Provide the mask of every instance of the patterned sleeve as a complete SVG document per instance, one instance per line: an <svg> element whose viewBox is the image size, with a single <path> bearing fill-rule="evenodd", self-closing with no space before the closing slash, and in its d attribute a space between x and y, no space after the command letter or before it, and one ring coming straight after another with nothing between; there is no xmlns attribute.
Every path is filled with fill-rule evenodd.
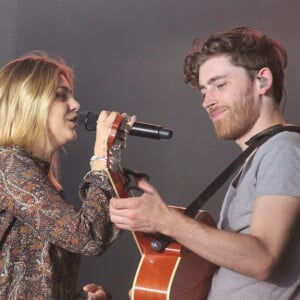
<svg viewBox="0 0 300 300"><path fill-rule="evenodd" d="M77 211L73 206L65 202L61 194L52 185L49 181L47 176L43 171L31 158L7 152L10 155L1 155L0 182L1 205L2 209L8 210L14 217L30 226L42 239L46 239L50 242L69 251L86 255L99 255L103 252L116 236L117 231L114 226L110 221L108 211L108 202L106 194L97 185L97 180L89 180L89 188L84 198L81 210ZM89 176L92 179L93 175Z"/></svg>

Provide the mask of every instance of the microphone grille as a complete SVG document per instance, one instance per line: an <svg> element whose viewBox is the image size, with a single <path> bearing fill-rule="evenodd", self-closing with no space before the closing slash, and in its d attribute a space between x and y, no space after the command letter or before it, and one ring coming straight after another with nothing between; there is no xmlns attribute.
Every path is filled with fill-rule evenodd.
<svg viewBox="0 0 300 300"><path fill-rule="evenodd" d="M86 112L84 111L80 113L78 117L78 125L82 128L89 131L95 131L96 129L97 124L98 114L97 114L93 112Z"/></svg>

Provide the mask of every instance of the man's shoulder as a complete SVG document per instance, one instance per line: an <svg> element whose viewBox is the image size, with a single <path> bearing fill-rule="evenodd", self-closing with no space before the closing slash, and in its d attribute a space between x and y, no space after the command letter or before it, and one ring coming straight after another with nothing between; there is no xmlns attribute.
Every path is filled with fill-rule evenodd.
<svg viewBox="0 0 300 300"><path fill-rule="evenodd" d="M299 128L299 132L293 131L283 131L275 135L268 140L265 144L267 146L273 146L288 147L292 145L297 146L297 144L300 148L300 126Z"/></svg>

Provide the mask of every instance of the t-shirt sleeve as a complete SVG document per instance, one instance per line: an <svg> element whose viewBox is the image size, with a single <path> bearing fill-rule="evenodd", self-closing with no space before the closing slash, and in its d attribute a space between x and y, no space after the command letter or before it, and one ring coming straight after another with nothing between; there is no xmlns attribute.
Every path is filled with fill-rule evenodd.
<svg viewBox="0 0 300 300"><path fill-rule="evenodd" d="M257 152L259 162L256 176L257 178L256 185L256 197L267 195L276 195L295 196L300 197L300 135L296 133L285 133L281 138L276 136L264 145Z"/></svg>

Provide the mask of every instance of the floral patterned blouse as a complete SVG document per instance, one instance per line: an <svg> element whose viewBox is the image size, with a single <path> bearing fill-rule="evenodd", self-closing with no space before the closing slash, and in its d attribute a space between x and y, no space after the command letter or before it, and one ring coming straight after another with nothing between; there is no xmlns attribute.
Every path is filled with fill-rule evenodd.
<svg viewBox="0 0 300 300"><path fill-rule="evenodd" d="M66 201L62 193L57 191L49 181L47 175L49 168L49 164L33 156L16 146L1 146L0 152L0 299L76 299L76 283L81 255L99 255L103 253L110 243L117 236L117 231L109 219L107 197L99 187L97 175L92 173L83 180L79 190L82 202L82 209L78 211Z"/></svg>

